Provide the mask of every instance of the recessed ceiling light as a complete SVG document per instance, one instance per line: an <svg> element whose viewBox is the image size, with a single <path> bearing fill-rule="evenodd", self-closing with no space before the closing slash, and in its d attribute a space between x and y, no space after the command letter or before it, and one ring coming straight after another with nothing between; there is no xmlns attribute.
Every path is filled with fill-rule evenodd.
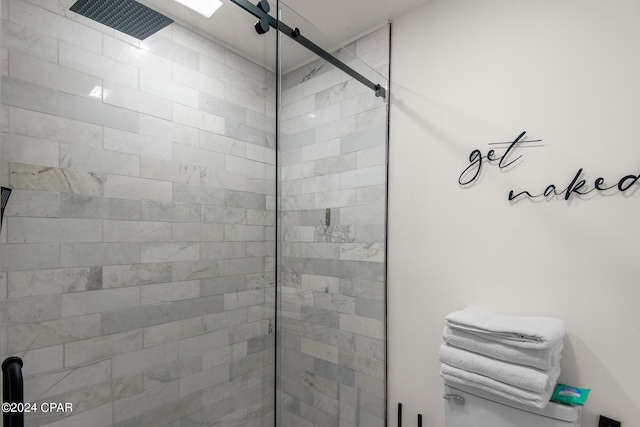
<svg viewBox="0 0 640 427"><path fill-rule="evenodd" d="M211 17L216 10L222 5L221 1L217 0L173 0L193 10L206 17Z"/></svg>

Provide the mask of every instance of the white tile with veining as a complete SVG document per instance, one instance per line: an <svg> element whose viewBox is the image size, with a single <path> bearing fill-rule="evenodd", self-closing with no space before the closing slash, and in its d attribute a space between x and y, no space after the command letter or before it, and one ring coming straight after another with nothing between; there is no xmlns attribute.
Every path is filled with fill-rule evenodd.
<svg viewBox="0 0 640 427"><path fill-rule="evenodd" d="M307 114L313 113L316 109L315 105L315 101L314 97L309 96L293 102L287 105L283 106L281 114L281 120L287 121L293 118Z"/></svg>
<svg viewBox="0 0 640 427"><path fill-rule="evenodd" d="M225 85L224 99L232 103L256 112L265 114L266 110L266 105L264 95L264 87L256 83L255 83L247 89L240 88L230 85Z"/></svg>
<svg viewBox="0 0 640 427"><path fill-rule="evenodd" d="M104 187L104 195L108 197L119 197L129 199L157 200L172 201L172 184L169 182L158 181L144 178L139 178L108 174L105 180Z"/></svg>
<svg viewBox="0 0 640 427"><path fill-rule="evenodd" d="M302 119L303 121L303 129L315 128L321 125L333 122L337 120L341 117L341 109L339 104L335 104L321 109L316 109L309 113L303 115Z"/></svg>
<svg viewBox="0 0 640 427"><path fill-rule="evenodd" d="M173 104L173 119L178 122L185 125L221 134L224 134L225 126L225 121L223 118L203 112L199 110L178 104Z"/></svg>
<svg viewBox="0 0 640 427"><path fill-rule="evenodd" d="M10 184L15 188L29 190L40 190L49 191L68 192L80 194L99 196L103 194L103 188L105 177L103 173L79 171L68 169L64 169L13 162L9 164Z"/></svg>
<svg viewBox="0 0 640 427"><path fill-rule="evenodd" d="M61 116L77 120L132 132L137 132L139 128L139 114L134 111L116 106L103 103L100 99L94 98L71 95L61 92L59 96L60 98L59 113Z"/></svg>
<svg viewBox="0 0 640 427"><path fill-rule="evenodd" d="M302 83L304 97L310 96L341 83L342 77L342 72L337 69L334 69L318 75L313 78L309 79Z"/></svg>
<svg viewBox="0 0 640 427"><path fill-rule="evenodd" d="M207 76L214 78L219 83L223 83L242 88L246 87L247 75L241 70L237 70L228 66L229 65L224 64L224 58L220 60L211 59L205 56L201 56L200 65L200 72ZM221 91L215 96L222 98L225 92Z"/></svg>
<svg viewBox="0 0 640 427"><path fill-rule="evenodd" d="M183 242L167 242L165 243L143 244L141 250L141 262L159 262L182 261L193 261L199 259L199 243Z"/></svg>
<svg viewBox="0 0 640 427"><path fill-rule="evenodd" d="M198 146L203 149L236 156L243 157L247 156L247 146L252 145L227 136L201 130L199 131L200 137Z"/></svg>
<svg viewBox="0 0 640 427"><path fill-rule="evenodd" d="M87 96L92 92L94 88L102 86L102 79L76 70L69 69L47 61L29 56L15 51L9 51L9 76L45 86L72 94L83 96Z"/></svg>
<svg viewBox="0 0 640 427"><path fill-rule="evenodd" d="M160 76L167 78L171 78L171 61L137 46L104 34L103 37L103 45L104 55L121 63L136 67L142 70L148 71Z"/></svg>
<svg viewBox="0 0 640 427"><path fill-rule="evenodd" d="M99 242L102 238L102 225L100 220L94 219L39 218L17 217L11 217L8 222L8 243L14 243L79 242Z"/></svg>
<svg viewBox="0 0 640 427"><path fill-rule="evenodd" d="M144 347L149 347L189 337L198 335L204 332L203 319L199 317L197 318L191 318L152 326L144 328Z"/></svg>
<svg viewBox="0 0 640 427"><path fill-rule="evenodd" d="M186 165L191 165L203 168L224 169L225 155L220 153L187 145L174 143L173 146L173 154L172 158L175 162Z"/></svg>
<svg viewBox="0 0 640 427"><path fill-rule="evenodd" d="M141 305L147 305L175 301L179 300L196 298L200 296L200 281L185 281L181 282L176 282L156 284L145 285L141 287Z"/></svg>
<svg viewBox="0 0 640 427"><path fill-rule="evenodd" d="M57 39L65 41L95 52L101 52L102 48L102 33L86 26L69 20L63 17L24 1L13 1L10 8L9 19L13 22L34 30L41 34Z"/></svg>
<svg viewBox="0 0 640 427"><path fill-rule="evenodd" d="M158 118L143 114L140 114L140 127L139 131L140 135L148 136L192 146L198 146L199 140L199 130L192 127L187 126L168 120Z"/></svg>
<svg viewBox="0 0 640 427"><path fill-rule="evenodd" d="M119 220L109 221L105 220L103 223L103 242L156 242L171 240L171 224L167 222L137 221L127 221Z"/></svg>
<svg viewBox="0 0 640 427"><path fill-rule="evenodd" d="M223 240L223 224L185 223L172 223L172 238L177 241L196 241L200 242L219 241Z"/></svg>
<svg viewBox="0 0 640 427"><path fill-rule="evenodd" d="M72 369L59 370L59 371L36 376L25 380L25 400L32 401L42 399L71 391L84 386L87 386L110 380L111 376L111 364L109 360L105 360L99 362L90 364Z"/></svg>
<svg viewBox="0 0 640 427"><path fill-rule="evenodd" d="M13 22L5 21L3 28L3 46L7 49L17 51L52 62L57 62L58 46L58 39L45 35L41 32Z"/></svg>
<svg viewBox="0 0 640 427"><path fill-rule="evenodd" d="M221 81L214 75L208 75L188 67L176 63L172 63L172 79L178 83L212 96L220 98L223 98L224 94L224 83Z"/></svg>
<svg viewBox="0 0 640 427"><path fill-rule="evenodd" d="M60 166L64 168L97 171L133 176L140 176L140 156L132 155L125 153L121 153L94 147L88 147L76 144L60 143Z"/></svg>
<svg viewBox="0 0 640 427"><path fill-rule="evenodd" d="M59 244L55 243L49 243L45 244L16 244L8 245L6 244L0 245L0 271L43 269L56 268L60 266L60 259Z"/></svg>
<svg viewBox="0 0 640 427"><path fill-rule="evenodd" d="M23 376L27 377L46 372L58 370L63 367L63 345L55 345L57 346L46 347L28 350L20 354L20 356L24 363L23 372Z"/></svg>
<svg viewBox="0 0 640 427"><path fill-rule="evenodd" d="M187 165L165 160L141 158L141 177L160 180L193 185L200 185L200 167L191 165Z"/></svg>
<svg viewBox="0 0 640 427"><path fill-rule="evenodd" d="M176 43L186 46L194 50L203 55L216 60L224 60L225 56L225 48L206 38L193 32L182 26L177 25L173 27L172 40Z"/></svg>
<svg viewBox="0 0 640 427"><path fill-rule="evenodd" d="M103 103L120 107L137 112L166 119L172 119L172 103L170 100L127 86L115 81L105 79L103 89Z"/></svg>
<svg viewBox="0 0 640 427"><path fill-rule="evenodd" d="M2 100L3 104L51 114L57 115L58 111L58 95L57 90L16 78L4 76L2 79Z"/></svg>
<svg viewBox="0 0 640 427"><path fill-rule="evenodd" d="M138 69L132 66L116 61L104 56L100 53L95 53L71 44L60 42L59 49L59 64L67 68L83 72L87 74L123 84L127 86L137 88L140 78Z"/></svg>
<svg viewBox="0 0 640 427"><path fill-rule="evenodd" d="M2 161L26 163L46 166L59 167L58 152L58 143L49 140L30 137L13 134L4 134L2 144Z"/></svg>
<svg viewBox="0 0 640 427"><path fill-rule="evenodd" d="M225 54L225 64L230 67L237 70L262 83L266 82L266 70L264 68L232 51L226 49Z"/></svg>
<svg viewBox="0 0 640 427"><path fill-rule="evenodd" d="M357 152L357 166L359 169L383 165L387 165L387 151L386 146L379 146L369 149L364 149Z"/></svg>
<svg viewBox="0 0 640 427"><path fill-rule="evenodd" d="M127 287L123 288L100 290L66 294L61 295L61 308L62 316L65 317L102 312L121 309L140 305L140 291L139 287Z"/></svg>
<svg viewBox="0 0 640 427"><path fill-rule="evenodd" d="M12 133L55 141L73 143L96 147L102 147L103 141L103 130L102 126L57 116L12 107L9 109L10 115L9 129Z"/></svg>
<svg viewBox="0 0 640 427"><path fill-rule="evenodd" d="M382 107L374 108L367 111L361 113L357 115L357 127L358 131L366 129L377 129L381 133L386 135L387 112L386 107Z"/></svg>
<svg viewBox="0 0 640 427"><path fill-rule="evenodd" d="M316 142L320 142L345 136L355 132L357 128L356 117L349 117L334 122L318 126L316 129Z"/></svg>
<svg viewBox="0 0 640 427"><path fill-rule="evenodd" d="M385 247L384 243L344 243L340 245L340 259L347 261L362 261L383 263L385 259Z"/></svg>
<svg viewBox="0 0 640 427"><path fill-rule="evenodd" d="M115 377L123 376L131 373L145 370L157 365L161 365L172 361L177 360L178 352L178 344L176 341L168 343L153 347L145 348L131 352L114 356L112 360L112 375Z"/></svg>
<svg viewBox="0 0 640 427"><path fill-rule="evenodd" d="M340 174L340 188L344 189L370 186L386 184L386 166L375 166L372 167L346 172Z"/></svg>
<svg viewBox="0 0 640 427"><path fill-rule="evenodd" d="M246 159L234 156L227 155L225 158L225 170L229 172L254 178L260 178L264 179L266 176L266 171L265 164L261 162Z"/></svg>
<svg viewBox="0 0 640 427"><path fill-rule="evenodd" d="M301 162L307 162L329 157L340 155L340 139L332 139L329 140L309 145L300 148Z"/></svg>
<svg viewBox="0 0 640 427"><path fill-rule="evenodd" d="M8 351L15 353L34 348L47 347L51 346L99 336L102 331L102 325L101 314L92 314L84 316L76 316L36 323L20 324L7 327L7 339Z"/></svg>
<svg viewBox="0 0 640 427"><path fill-rule="evenodd" d="M140 250L139 243L128 243L68 243L60 245L60 266L65 267L76 267L100 265L104 266L122 264L136 264L140 262Z"/></svg>
<svg viewBox="0 0 640 427"><path fill-rule="evenodd" d="M85 427L89 425L93 427L110 427L113 423L113 403L109 403L85 411L74 413L74 414L63 419L46 425L48 427Z"/></svg>
<svg viewBox="0 0 640 427"><path fill-rule="evenodd" d="M161 77L151 72L142 71L140 77L140 90L153 95L194 108L199 108L200 92L176 82L168 78Z"/></svg>
<svg viewBox="0 0 640 427"><path fill-rule="evenodd" d="M254 144L246 144L246 158L271 165L275 165L276 159L276 151L272 148L258 146Z"/></svg>

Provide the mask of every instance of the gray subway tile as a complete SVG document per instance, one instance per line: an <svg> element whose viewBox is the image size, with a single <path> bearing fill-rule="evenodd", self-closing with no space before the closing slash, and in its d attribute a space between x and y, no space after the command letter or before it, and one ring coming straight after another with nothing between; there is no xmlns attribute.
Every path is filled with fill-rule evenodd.
<svg viewBox="0 0 640 427"><path fill-rule="evenodd" d="M136 243L77 243L73 244L62 244L60 247L60 266L67 267L94 266L120 264L136 264L140 262L140 245Z"/></svg>
<svg viewBox="0 0 640 427"><path fill-rule="evenodd" d="M316 358L313 362L314 373L323 377L335 380L341 384L352 386L355 386L355 372L351 369L329 362Z"/></svg>
<svg viewBox="0 0 640 427"><path fill-rule="evenodd" d="M25 323L36 323L60 318L61 314L61 299L60 295L38 295L36 296L29 296L25 297L0 300L0 323L4 326L15 325Z"/></svg>
<svg viewBox="0 0 640 427"><path fill-rule="evenodd" d="M168 383L198 372L202 370L202 356L198 355L195 356L160 364L157 363L153 366L145 370L143 378L145 390L159 385Z"/></svg>
<svg viewBox="0 0 640 427"><path fill-rule="evenodd" d="M92 290L97 290L102 288L102 267L83 267L81 268L67 268L40 270L18 271L12 271L8 273L8 298L44 294L54 294L85 291Z"/></svg>
<svg viewBox="0 0 640 427"><path fill-rule="evenodd" d="M224 298L221 296L210 296L194 299L177 301L171 302L171 320L181 320L205 315L220 312L224 310Z"/></svg>
<svg viewBox="0 0 640 427"><path fill-rule="evenodd" d="M9 352L15 353L34 348L56 345L99 336L102 334L101 314L92 314L84 316L77 316L35 323L19 324L7 327L7 344Z"/></svg>
<svg viewBox="0 0 640 427"><path fill-rule="evenodd" d="M112 288L141 285L155 283L159 283L170 282L172 278L172 267L171 263L144 263L146 264L123 265L118 265L104 266L102 269L103 276L102 281L104 288Z"/></svg>
<svg viewBox="0 0 640 427"><path fill-rule="evenodd" d="M136 306L140 305L140 291L139 287L128 287L124 288L119 288L98 290L63 294L60 296L61 300L61 312L63 317L105 312L115 310Z"/></svg>
<svg viewBox="0 0 640 427"><path fill-rule="evenodd" d="M104 334L110 334L151 326L165 323L171 320L170 303L147 306L143 306L114 311L104 312L102 315L102 326Z"/></svg>
<svg viewBox="0 0 640 427"><path fill-rule="evenodd" d="M73 366L85 364L89 362L95 361L112 357L116 355L138 350L142 347L142 330L130 331L93 338L73 342L65 344L65 366Z"/></svg>

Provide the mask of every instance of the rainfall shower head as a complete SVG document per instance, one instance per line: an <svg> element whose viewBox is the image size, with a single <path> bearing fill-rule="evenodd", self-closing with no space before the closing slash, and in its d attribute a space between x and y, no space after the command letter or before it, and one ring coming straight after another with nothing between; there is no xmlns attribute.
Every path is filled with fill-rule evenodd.
<svg viewBox="0 0 640 427"><path fill-rule="evenodd" d="M70 10L93 20L136 38L142 40L153 34L173 22L173 20L134 0L79 0L71 6Z"/></svg>
<svg viewBox="0 0 640 427"><path fill-rule="evenodd" d="M1 227L3 220L5 208L7 204L10 195L12 191L10 188L2 187L0 187L1 188L1 192L0 213L0 227Z"/></svg>

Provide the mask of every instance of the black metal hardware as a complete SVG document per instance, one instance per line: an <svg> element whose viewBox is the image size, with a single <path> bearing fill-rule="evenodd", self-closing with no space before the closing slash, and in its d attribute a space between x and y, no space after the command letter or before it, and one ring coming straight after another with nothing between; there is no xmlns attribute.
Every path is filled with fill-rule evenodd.
<svg viewBox="0 0 640 427"><path fill-rule="evenodd" d="M263 12L268 13L269 13L270 9L270 5L268 1L269 0L260 0L257 5L257 7L261 9Z"/></svg>
<svg viewBox="0 0 640 427"><path fill-rule="evenodd" d="M3 423L4 427L24 427L24 412L20 406L24 404L23 381L22 372L23 362L21 358L17 357L9 357L2 362L3 382Z"/></svg>
<svg viewBox="0 0 640 427"><path fill-rule="evenodd" d="M265 18L261 19L255 23L254 27L257 33L261 35L267 33L270 29L269 23Z"/></svg>
<svg viewBox="0 0 640 427"><path fill-rule="evenodd" d="M247 0L230 0L260 20L253 26L259 34L263 34L267 32L269 27L276 29L294 40L334 66L362 83L374 91L377 97L386 97L386 89L379 84L374 83L350 67L339 60L334 56L304 37L297 28L293 29L281 21L278 21L263 10L265 0L261 0L258 5L254 5Z"/></svg>

